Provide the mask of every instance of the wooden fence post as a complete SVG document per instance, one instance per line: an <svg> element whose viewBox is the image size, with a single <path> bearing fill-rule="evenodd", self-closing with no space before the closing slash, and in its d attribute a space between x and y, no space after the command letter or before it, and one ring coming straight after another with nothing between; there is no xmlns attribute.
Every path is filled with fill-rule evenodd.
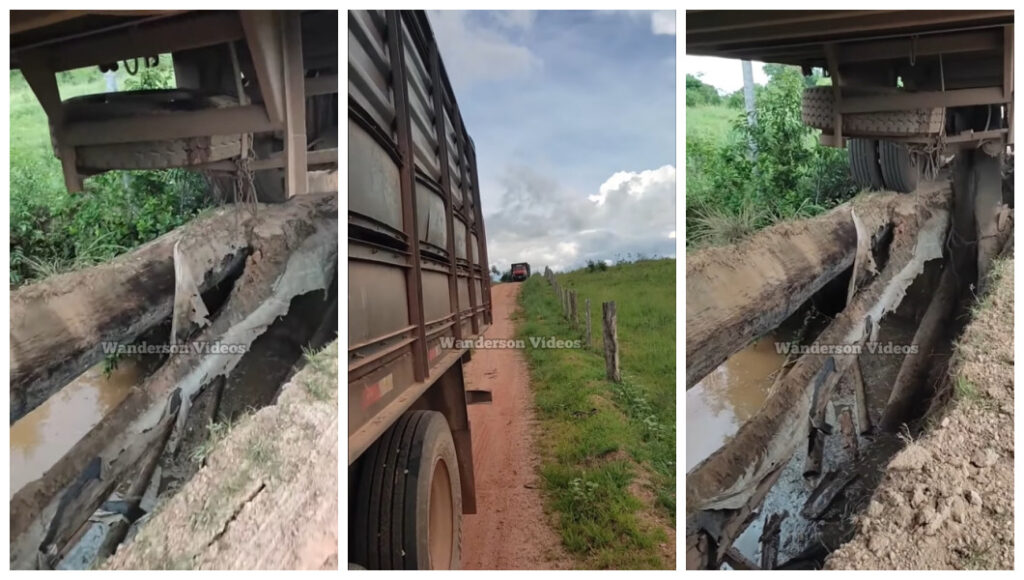
<svg viewBox="0 0 1024 580"><path fill-rule="evenodd" d="M586 326L585 339L585 343L589 348L591 345L591 319L590 300L588 297L585 301L585 310Z"/></svg>
<svg viewBox="0 0 1024 580"><path fill-rule="evenodd" d="M578 327L577 308L577 295L576 291L570 291L569 297L570 317L570 323L573 328Z"/></svg>
<svg viewBox="0 0 1024 580"><path fill-rule="evenodd" d="M603 330L604 348L606 364L606 375L609 380L617 383L621 382L621 378L619 366L619 356L617 338L617 324L616 305L614 301L602 303L603 317Z"/></svg>

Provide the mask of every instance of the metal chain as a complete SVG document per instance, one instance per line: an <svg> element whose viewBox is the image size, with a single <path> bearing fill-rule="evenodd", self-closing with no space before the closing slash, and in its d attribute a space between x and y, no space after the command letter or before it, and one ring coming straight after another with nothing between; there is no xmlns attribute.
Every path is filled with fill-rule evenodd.
<svg viewBox="0 0 1024 580"><path fill-rule="evenodd" d="M254 218L257 214L258 206L256 192L254 182L254 172L251 166L252 162L255 158L255 154L252 147L252 134L243 135L243 142L248 144L248 151L236 160L234 199L235 204L242 203L246 205Z"/></svg>

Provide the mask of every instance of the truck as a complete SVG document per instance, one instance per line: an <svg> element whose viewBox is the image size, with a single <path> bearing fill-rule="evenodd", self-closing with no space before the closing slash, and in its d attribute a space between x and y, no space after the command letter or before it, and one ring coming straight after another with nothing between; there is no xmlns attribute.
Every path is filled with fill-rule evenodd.
<svg viewBox="0 0 1024 580"><path fill-rule="evenodd" d="M373 569L456 569L460 562L462 515L476 513L473 453L467 405L491 400L488 391L467 390L463 370L471 355L470 344L492 324L490 281L475 148L466 128L426 13L418 11L357 10L348 12L349 79L348 158L349 215L348 485L350 567Z"/></svg>
<svg viewBox="0 0 1024 580"><path fill-rule="evenodd" d="M515 263L511 265L512 281L525 281L530 275L530 267L528 263Z"/></svg>

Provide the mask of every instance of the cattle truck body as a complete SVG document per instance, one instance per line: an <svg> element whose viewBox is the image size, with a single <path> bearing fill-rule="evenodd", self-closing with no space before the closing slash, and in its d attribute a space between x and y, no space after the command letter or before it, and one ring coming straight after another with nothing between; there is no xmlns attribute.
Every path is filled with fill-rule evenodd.
<svg viewBox="0 0 1024 580"><path fill-rule="evenodd" d="M466 401L488 395L465 391L461 368L470 352L449 341L474 339L491 324L490 282L474 145L468 135L425 13L405 11L352 11L348 13L349 73L349 336L348 369L350 501L353 510L392 488L388 474L365 475L380 467L372 457L385 442L375 445L396 423L414 411L429 411L444 417L457 453L457 471L463 513L475 513L472 453ZM366 549L356 546L350 560L363 567L423 566L423 562L400 564L355 555ZM459 563L433 558L430 567L451 567ZM352 519L366 525L365 518L350 510ZM369 531L351 541L362 546Z"/></svg>

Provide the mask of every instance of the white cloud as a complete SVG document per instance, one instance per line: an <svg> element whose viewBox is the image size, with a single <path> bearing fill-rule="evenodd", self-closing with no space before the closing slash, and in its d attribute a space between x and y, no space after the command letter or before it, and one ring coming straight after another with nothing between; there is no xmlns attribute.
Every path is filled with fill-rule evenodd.
<svg viewBox="0 0 1024 580"><path fill-rule="evenodd" d="M618 191L632 198L639 199L650 189L657 184L671 182L674 187L675 177L675 169L670 164L655 170L649 170L637 173L622 171L614 174L599 187L599 194L589 196L588 199L600 206L604 205L610 194Z"/></svg>
<svg viewBox="0 0 1024 580"><path fill-rule="evenodd" d="M601 185L597 194L587 196L564 189L554 180L527 167L509 168L500 183L504 191L499 211L487 216L488 252L491 263L505 270L511 262L528 261L539 271L546 265L558 271L580 266L588 260L608 260L629 255L675 256L675 167L668 165L653 170L616 172Z"/></svg>
<svg viewBox="0 0 1024 580"><path fill-rule="evenodd" d="M505 33L512 29L525 29L531 27L534 16L518 11L492 13L491 23L496 26L488 27L478 20L469 23L470 13L465 11L429 11L429 16L448 74L454 84L465 86L478 82L526 76L540 68L543 63L528 47L514 43Z"/></svg>
<svg viewBox="0 0 1024 580"><path fill-rule="evenodd" d="M502 11L494 11L486 13L499 25L510 30L529 30L533 25L536 19L536 11L530 10L506 10Z"/></svg>
<svg viewBox="0 0 1024 580"><path fill-rule="evenodd" d="M651 11L651 18L652 32L656 35L676 35L676 20L674 11Z"/></svg>

